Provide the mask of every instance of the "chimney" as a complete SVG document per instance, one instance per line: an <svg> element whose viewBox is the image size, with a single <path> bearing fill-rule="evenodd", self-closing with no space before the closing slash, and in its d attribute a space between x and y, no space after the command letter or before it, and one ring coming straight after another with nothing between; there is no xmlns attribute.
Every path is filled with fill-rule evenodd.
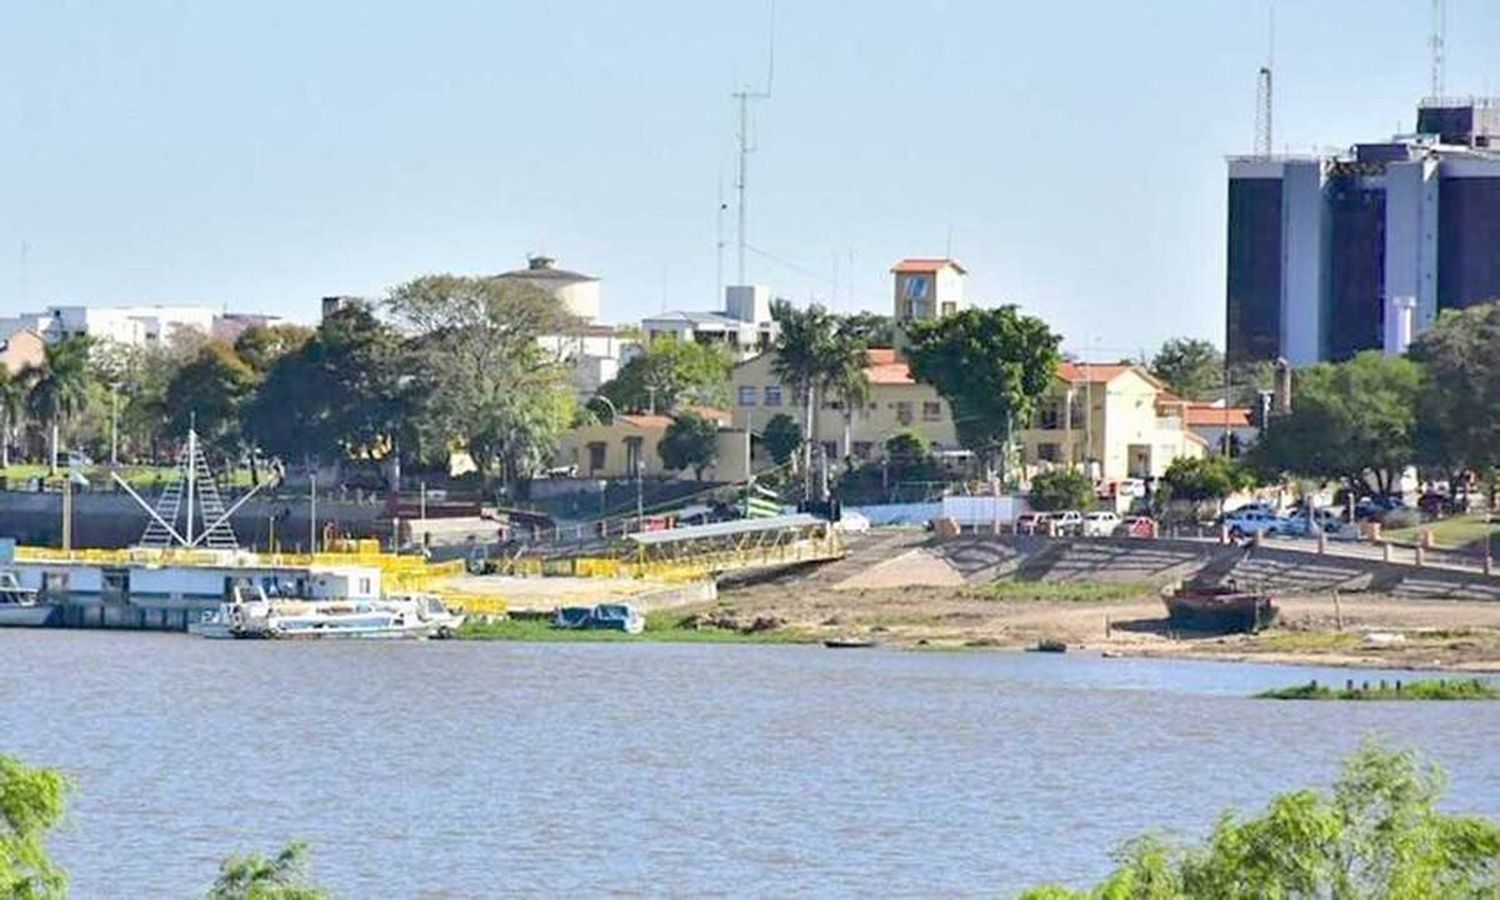
<svg viewBox="0 0 1500 900"><path fill-rule="evenodd" d="M1278 358L1275 363L1275 368L1273 398L1273 410L1275 414L1281 415L1290 414L1292 407L1292 370L1288 361L1284 358Z"/></svg>
<svg viewBox="0 0 1500 900"><path fill-rule="evenodd" d="M554 258L543 255L528 256L528 269L533 270L545 270L553 268L555 262Z"/></svg>

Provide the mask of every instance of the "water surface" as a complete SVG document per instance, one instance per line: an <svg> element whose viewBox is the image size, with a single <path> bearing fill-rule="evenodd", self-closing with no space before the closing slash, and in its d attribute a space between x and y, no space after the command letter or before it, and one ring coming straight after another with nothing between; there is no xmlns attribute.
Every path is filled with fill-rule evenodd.
<svg viewBox="0 0 1500 900"><path fill-rule="evenodd" d="M1246 700L1256 690L1350 673L1295 668L1027 654L831 651L816 647L616 644L214 642L163 634L0 630L0 751L66 769L78 783L69 821L52 843L79 897L183 897L201 895L227 851L275 849L294 837L311 842L316 876L342 896L455 897L618 893L692 895L881 894L1008 894L1043 880L1083 884L1108 872L1108 849L1129 836L1162 826L1196 836L1227 806L1255 808L1276 792L1333 779L1339 759L1371 732L1426 750L1450 770L1453 809L1500 816L1500 703L1292 703Z"/></svg>

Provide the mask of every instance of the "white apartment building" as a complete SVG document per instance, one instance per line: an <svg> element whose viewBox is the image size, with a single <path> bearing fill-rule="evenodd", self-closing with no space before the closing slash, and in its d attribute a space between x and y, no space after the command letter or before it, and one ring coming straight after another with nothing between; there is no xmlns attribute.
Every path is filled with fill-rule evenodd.
<svg viewBox="0 0 1500 900"><path fill-rule="evenodd" d="M206 335L232 338L231 332L241 331L246 323L273 324L282 320L271 316L224 314L207 307L187 306L147 306L101 307L71 305L49 307L44 311L0 319L0 340L23 330L34 331L50 344L72 337L87 337L98 340L109 340L127 346L147 347L169 342L178 330L198 331Z"/></svg>
<svg viewBox="0 0 1500 900"><path fill-rule="evenodd" d="M763 285L736 285L725 288L725 308L721 311L673 311L642 319L642 333L647 343L659 337L670 335L680 341L722 344L730 347L740 359L746 359L769 348L779 334L779 326L771 316L771 290Z"/></svg>

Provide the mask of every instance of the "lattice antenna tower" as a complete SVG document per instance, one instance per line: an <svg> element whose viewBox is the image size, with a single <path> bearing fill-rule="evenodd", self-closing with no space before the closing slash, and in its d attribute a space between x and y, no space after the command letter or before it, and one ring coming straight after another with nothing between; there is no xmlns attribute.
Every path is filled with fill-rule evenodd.
<svg viewBox="0 0 1500 900"><path fill-rule="evenodd" d="M737 284L746 284L747 216L746 202L748 155L756 149L750 136L748 107L751 100L770 100L774 78L775 0L771 0L767 77L763 90L751 90L748 86L732 94L738 105L738 164L735 188L737 193Z"/></svg>
<svg viewBox="0 0 1500 900"><path fill-rule="evenodd" d="M1432 27L1429 39L1430 61L1431 69L1430 76L1431 80L1430 89L1432 98L1440 98L1444 95L1445 83L1445 43L1446 21L1444 0L1433 0L1432 9Z"/></svg>

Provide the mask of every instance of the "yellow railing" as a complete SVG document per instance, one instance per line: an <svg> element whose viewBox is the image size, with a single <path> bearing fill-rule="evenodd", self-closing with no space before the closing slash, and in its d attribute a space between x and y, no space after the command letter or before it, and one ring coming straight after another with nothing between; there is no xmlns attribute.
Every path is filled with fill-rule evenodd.
<svg viewBox="0 0 1500 900"><path fill-rule="evenodd" d="M670 559L599 557L573 557L546 559L525 558L506 561L501 567L502 574L531 577L564 576L585 578L648 579L656 581L694 581L713 573L769 565L782 565L836 558L842 554L842 544L836 536L831 535L773 545L700 552L684 558Z"/></svg>
<svg viewBox="0 0 1500 900"><path fill-rule="evenodd" d="M508 614L508 602L505 598L495 595L482 595L439 591L437 595L448 608L461 611L468 615L504 616Z"/></svg>

